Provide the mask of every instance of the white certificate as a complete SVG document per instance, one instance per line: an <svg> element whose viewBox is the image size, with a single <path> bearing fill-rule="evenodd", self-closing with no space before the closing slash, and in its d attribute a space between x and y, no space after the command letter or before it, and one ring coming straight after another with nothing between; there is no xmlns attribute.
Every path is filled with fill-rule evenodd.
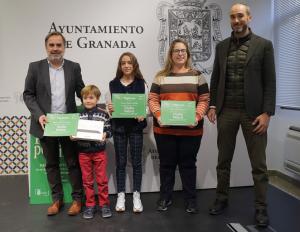
<svg viewBox="0 0 300 232"><path fill-rule="evenodd" d="M78 123L78 127L76 136L73 136L73 138L81 140L98 141L100 141L103 137L104 122L103 121L99 121L87 120L79 119Z"/></svg>

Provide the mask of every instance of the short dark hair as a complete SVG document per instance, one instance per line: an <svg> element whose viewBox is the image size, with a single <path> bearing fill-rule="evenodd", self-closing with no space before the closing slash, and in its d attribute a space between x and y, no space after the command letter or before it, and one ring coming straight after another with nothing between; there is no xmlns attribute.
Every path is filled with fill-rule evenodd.
<svg viewBox="0 0 300 232"><path fill-rule="evenodd" d="M251 15L250 10L249 4L248 6L246 3L242 2L236 2L238 3L234 3L231 7L235 6L236 5L243 5L245 8L247 15L251 16L249 15Z"/></svg>
<svg viewBox="0 0 300 232"><path fill-rule="evenodd" d="M51 36L61 36L63 40L64 46L66 44L66 40L62 33L61 33L57 31L52 31L54 32L51 32L48 34L47 35L45 38L45 46L47 44L48 40Z"/></svg>

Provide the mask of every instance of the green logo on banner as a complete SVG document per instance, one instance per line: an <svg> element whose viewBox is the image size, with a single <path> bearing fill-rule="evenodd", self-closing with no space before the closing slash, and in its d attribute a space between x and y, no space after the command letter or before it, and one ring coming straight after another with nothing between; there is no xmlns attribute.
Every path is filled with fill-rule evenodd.
<svg viewBox="0 0 300 232"><path fill-rule="evenodd" d="M31 135L30 138L30 169L29 174L30 196L30 204L47 204L52 203L51 191L49 186L45 169L45 160L42 152L42 148L40 144L38 139ZM68 171L60 149L60 164L61 176L63 185L64 193L64 201L67 203L72 202L71 194L72 190L68 177Z"/></svg>

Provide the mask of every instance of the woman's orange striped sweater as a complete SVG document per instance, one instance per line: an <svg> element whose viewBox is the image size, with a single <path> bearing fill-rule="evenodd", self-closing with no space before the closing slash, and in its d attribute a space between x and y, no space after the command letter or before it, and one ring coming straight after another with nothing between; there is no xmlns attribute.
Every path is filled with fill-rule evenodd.
<svg viewBox="0 0 300 232"><path fill-rule="evenodd" d="M182 73L178 74L172 73L168 76L156 76L152 84L149 95L148 102L149 108L154 116L153 125L153 130L155 133L162 134L174 135L183 136L198 136L203 134L203 119L208 109L209 103L209 94L208 85L203 75L199 71L195 70L192 70L186 73ZM168 126L160 127L157 121L157 117L161 116L160 104L161 100L189 101L196 101L196 118L198 122L197 126L191 128L187 126Z"/></svg>

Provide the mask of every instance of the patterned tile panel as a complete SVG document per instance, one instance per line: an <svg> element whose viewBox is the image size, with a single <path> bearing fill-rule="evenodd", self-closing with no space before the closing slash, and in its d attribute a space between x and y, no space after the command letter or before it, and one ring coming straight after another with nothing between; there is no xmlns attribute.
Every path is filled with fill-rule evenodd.
<svg viewBox="0 0 300 232"><path fill-rule="evenodd" d="M28 174L28 162L27 140L26 125L28 118L27 116L0 116L0 175L11 175Z"/></svg>

